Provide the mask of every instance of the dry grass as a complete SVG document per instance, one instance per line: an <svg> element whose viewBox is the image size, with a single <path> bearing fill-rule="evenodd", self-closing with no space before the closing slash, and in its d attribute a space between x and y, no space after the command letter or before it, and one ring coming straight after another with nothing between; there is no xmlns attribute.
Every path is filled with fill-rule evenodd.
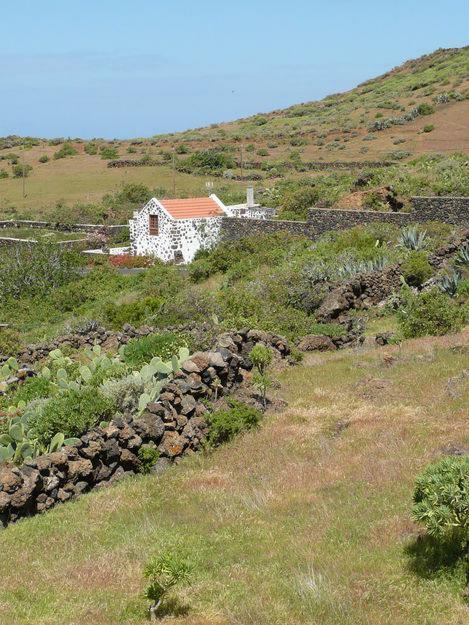
<svg viewBox="0 0 469 625"><path fill-rule="evenodd" d="M149 555L169 547L187 552L196 563L193 585L181 592L165 622L184 625L296 625L316 623L327 625L423 625L462 625L468 615L460 597L464 581L462 567L422 574L421 559L408 557L406 550L421 532L409 518L414 476L430 461L440 456L447 445L467 444L468 379L460 376L465 364L464 352L453 347L468 343L468 332L456 336L410 341L404 344L359 353L347 352L308 357L303 365L281 373L281 395L290 402L285 412L267 417L263 427L208 456L192 456L160 478L146 477L132 479L109 490L93 493L40 517L24 521L0 534L2 569L0 588L0 622L4 625L31 623L46 625L144 623L141 569ZM370 393L362 394L370 380L385 380ZM411 568L419 563L419 576Z"/></svg>

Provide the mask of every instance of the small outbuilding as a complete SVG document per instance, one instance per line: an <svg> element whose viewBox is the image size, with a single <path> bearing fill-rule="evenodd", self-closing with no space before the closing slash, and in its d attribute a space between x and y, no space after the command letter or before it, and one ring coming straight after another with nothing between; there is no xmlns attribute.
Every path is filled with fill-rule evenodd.
<svg viewBox="0 0 469 625"><path fill-rule="evenodd" d="M254 202L253 190L248 188L246 203L226 207L214 193L208 197L199 197L183 199L161 199L153 198L140 210L135 212L129 223L131 246L131 254L156 257L166 262L173 261L186 264L191 261L197 251L202 248L210 248L218 242L223 217L231 217L264 219L269 215Z"/></svg>

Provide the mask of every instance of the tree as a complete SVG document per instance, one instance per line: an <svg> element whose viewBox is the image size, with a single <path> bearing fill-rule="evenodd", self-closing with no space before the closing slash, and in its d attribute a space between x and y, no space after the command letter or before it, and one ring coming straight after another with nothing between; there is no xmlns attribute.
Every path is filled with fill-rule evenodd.
<svg viewBox="0 0 469 625"><path fill-rule="evenodd" d="M261 395L264 408L266 408L267 399L266 396L267 391L272 385L272 380L268 373L268 368L272 361L272 351L267 347L261 344L257 344L252 350L250 354L250 358L255 369L253 377L253 382L258 389Z"/></svg>
<svg viewBox="0 0 469 625"><path fill-rule="evenodd" d="M152 558L147 564L144 570L144 577L150 582L145 591L145 597L152 602L149 608L151 621L156 621L157 612L169 590L178 584L189 581L192 568L191 564L184 558L178 554L168 552Z"/></svg>

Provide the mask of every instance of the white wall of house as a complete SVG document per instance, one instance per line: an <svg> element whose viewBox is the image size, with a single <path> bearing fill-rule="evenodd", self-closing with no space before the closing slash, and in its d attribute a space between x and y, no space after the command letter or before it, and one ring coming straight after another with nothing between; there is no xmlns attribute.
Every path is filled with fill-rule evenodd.
<svg viewBox="0 0 469 625"><path fill-rule="evenodd" d="M154 256L166 262L177 260L176 253L182 255L182 262L190 262L198 249L212 246L218 241L222 217L215 217L188 219L174 219L154 197L139 211L134 212L133 219L129 220L129 226L131 245L131 251L132 255ZM156 215L158 219L158 235L151 235L149 228L149 215Z"/></svg>

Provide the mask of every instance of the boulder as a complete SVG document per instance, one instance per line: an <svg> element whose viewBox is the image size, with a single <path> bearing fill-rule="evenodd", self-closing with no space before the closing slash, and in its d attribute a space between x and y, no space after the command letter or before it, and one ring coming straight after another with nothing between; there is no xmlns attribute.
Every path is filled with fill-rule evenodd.
<svg viewBox="0 0 469 625"><path fill-rule="evenodd" d="M304 351L322 351L334 350L338 349L330 337L319 335L307 335L301 339L297 346L299 350Z"/></svg>

